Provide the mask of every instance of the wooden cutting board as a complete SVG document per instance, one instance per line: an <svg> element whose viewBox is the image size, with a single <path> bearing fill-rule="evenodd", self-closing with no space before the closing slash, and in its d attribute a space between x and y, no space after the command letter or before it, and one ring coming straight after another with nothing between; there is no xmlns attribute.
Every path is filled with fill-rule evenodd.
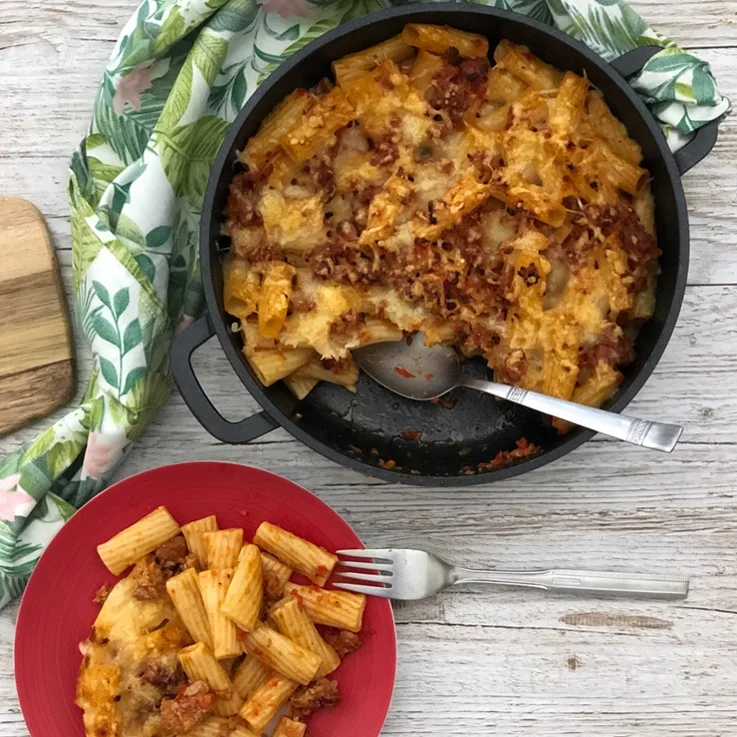
<svg viewBox="0 0 737 737"><path fill-rule="evenodd" d="M30 202L22 199L0 197L0 437L51 412L73 396L75 385L72 334L59 269L43 216Z"/></svg>

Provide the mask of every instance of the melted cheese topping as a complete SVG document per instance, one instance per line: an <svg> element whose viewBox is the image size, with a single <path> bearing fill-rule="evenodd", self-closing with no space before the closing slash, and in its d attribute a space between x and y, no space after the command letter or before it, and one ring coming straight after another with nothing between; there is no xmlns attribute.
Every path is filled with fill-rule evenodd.
<svg viewBox="0 0 737 737"><path fill-rule="evenodd" d="M113 588L94 623L91 637L80 646L83 656L77 687L76 703L84 712L84 724L87 737L157 737L161 735L159 706L162 696L160 688L140 680L142 665L155 664L173 671L178 667L177 652L192 641L167 594L152 600L138 600L133 595L138 586L143 564L139 564Z"/></svg>
<svg viewBox="0 0 737 737"><path fill-rule="evenodd" d="M227 232L231 235L236 256L262 270L253 235L243 236L241 222L254 207L261 215L262 244L311 276L296 279L278 343L290 348L312 348L321 359L345 359L361 341L361 322L378 316L406 331L424 330L429 341L453 343L467 355L483 355L499 380L569 398L588 381L605 375L609 392L616 385L617 367L631 359L634 328L652 312L658 253L653 231L653 203L638 147L586 80L569 72L564 75L534 57L524 48L503 41L496 51L493 71L486 57L465 59L451 48L441 57L424 50L424 63L433 63L434 75L414 73L413 57L399 65L388 59L330 91L323 82L313 95L317 102L292 126L301 132L326 94L340 97L343 126L331 126L312 150L293 155L288 131L264 168L249 171L249 191L234 183L229 203ZM581 400L602 403L607 392L587 386ZM248 147L264 149L257 136L244 150L244 161L254 161ZM611 371L597 370L602 361Z"/></svg>

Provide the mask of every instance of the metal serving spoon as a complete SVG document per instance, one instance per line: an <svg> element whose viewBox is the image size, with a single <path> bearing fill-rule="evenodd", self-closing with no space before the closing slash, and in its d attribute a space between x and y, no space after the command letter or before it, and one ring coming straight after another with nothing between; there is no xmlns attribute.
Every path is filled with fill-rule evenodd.
<svg viewBox="0 0 737 737"><path fill-rule="evenodd" d="M453 348L445 345L425 346L423 333L416 333L409 344L405 341L379 343L355 350L353 354L362 369L372 378L386 388L406 398L422 401L435 399L460 386L475 389L522 405L632 444L671 453L684 430L682 426L643 420L582 405L573 402L494 382L465 378L462 374L459 356Z"/></svg>

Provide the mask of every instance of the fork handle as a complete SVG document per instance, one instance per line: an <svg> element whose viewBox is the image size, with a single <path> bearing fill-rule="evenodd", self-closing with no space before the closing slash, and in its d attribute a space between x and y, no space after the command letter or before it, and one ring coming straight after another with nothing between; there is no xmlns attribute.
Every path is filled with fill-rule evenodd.
<svg viewBox="0 0 737 737"><path fill-rule="evenodd" d="M453 572L453 584L476 583L520 587L533 587L556 593L575 594L589 594L613 597L634 597L672 600L685 598L688 593L689 582L687 578L680 576L635 574L588 570L558 569L531 571L483 571L454 567Z"/></svg>

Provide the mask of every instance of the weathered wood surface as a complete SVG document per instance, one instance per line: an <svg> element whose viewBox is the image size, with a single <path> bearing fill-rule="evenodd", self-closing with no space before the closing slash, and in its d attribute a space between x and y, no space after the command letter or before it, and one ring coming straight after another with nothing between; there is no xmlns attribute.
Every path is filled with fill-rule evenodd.
<svg viewBox="0 0 737 737"><path fill-rule="evenodd" d="M224 446L206 434L176 395L153 423L122 471L126 475L166 463L192 459L212 459L251 463L282 474L312 489L345 516L365 540L377 545L425 541L461 563L496 566L583 565L685 573L692 578L691 596L683 603L608 602L469 588L397 608L400 663L396 693L384 734L393 737L445 734L469 737L579 735L583 737L724 737L735 734L737 665L737 376L734 366L737 343L737 115L725 122L717 148L708 160L684 178L692 222L692 259L685 304L672 340L656 372L632 406L632 412L687 424L683 442L672 456L656 456L600 438L543 470L504 483L462 490L410 488L371 480L326 460L277 430L247 447ZM121 24L130 15L136 0L2 0L0 10L0 193L32 199L46 215L68 289L72 273L65 187L68 156L85 130L98 78ZM640 0L634 4L653 26L709 59L724 91L737 101L737 2L733 0ZM195 366L216 403L233 419L255 409L214 344L198 353ZM12 644L16 606L0 612L0 736L27 737L13 685ZM0 440L0 455L15 449L45 423ZM79 375L83 385L90 364L80 338Z"/></svg>
<svg viewBox="0 0 737 737"><path fill-rule="evenodd" d="M0 437L52 412L61 405L67 403L74 392L74 356L67 308L64 300L59 269L47 227L41 213L28 200L0 196L0 304L8 305L0 311Z"/></svg>

